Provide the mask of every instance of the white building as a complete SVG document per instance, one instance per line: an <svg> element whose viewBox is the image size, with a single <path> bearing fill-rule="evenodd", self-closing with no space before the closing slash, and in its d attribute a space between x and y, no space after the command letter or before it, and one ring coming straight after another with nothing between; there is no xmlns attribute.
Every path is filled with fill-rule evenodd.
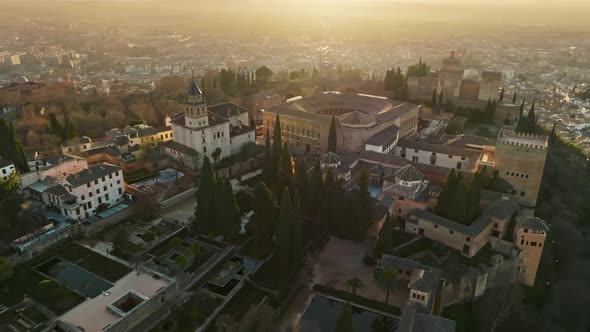
<svg viewBox="0 0 590 332"><path fill-rule="evenodd" d="M255 129L250 126L248 110L232 103L224 103L212 106L208 105L197 83L193 79L189 88L186 102L183 106L183 114L177 117L171 121L173 142L162 144L165 152L175 159L185 161L190 164L194 162L197 156L208 156L220 160L228 157L239 152L244 144L255 141Z"/></svg>
<svg viewBox="0 0 590 332"><path fill-rule="evenodd" d="M119 167L108 164L97 164L73 173L67 174L59 178L46 176L26 187L25 192L31 196L38 198L49 208L66 217L77 220L86 219L98 213L123 201L123 196L125 192L125 186L122 171Z"/></svg>
<svg viewBox="0 0 590 332"><path fill-rule="evenodd" d="M2 158L0 158L0 179L6 180L7 178L11 176L11 174L15 172L15 167L13 163L12 162Z"/></svg>

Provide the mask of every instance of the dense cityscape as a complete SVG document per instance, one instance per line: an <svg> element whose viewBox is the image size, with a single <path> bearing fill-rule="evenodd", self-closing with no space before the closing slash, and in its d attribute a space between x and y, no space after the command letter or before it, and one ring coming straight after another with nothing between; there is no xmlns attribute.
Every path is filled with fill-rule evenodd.
<svg viewBox="0 0 590 332"><path fill-rule="evenodd" d="M315 332L508 331L586 331L590 328L588 279L590 167L590 43L582 13L589 8L583 1L559 5L548 1L492 4L379 1L307 2L262 0L251 4L229 0L210 5L201 1L59 1L50 5L36 0L23 5L7 4L0 18L0 331L72 332L167 331ZM516 12L535 7L534 16L520 17ZM486 12L501 18L501 23L487 17Z"/></svg>

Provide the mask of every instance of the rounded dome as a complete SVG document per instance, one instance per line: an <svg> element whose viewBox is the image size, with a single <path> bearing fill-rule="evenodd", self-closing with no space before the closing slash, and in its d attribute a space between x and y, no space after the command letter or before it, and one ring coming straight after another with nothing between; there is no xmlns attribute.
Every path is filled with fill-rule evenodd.
<svg viewBox="0 0 590 332"><path fill-rule="evenodd" d="M20 76L15 79L15 83L20 84L24 84L28 82L28 79L24 76Z"/></svg>

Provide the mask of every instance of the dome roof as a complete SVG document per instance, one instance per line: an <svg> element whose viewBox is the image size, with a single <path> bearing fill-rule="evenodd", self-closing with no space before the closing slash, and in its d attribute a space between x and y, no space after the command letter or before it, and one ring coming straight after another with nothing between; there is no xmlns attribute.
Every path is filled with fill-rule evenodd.
<svg viewBox="0 0 590 332"><path fill-rule="evenodd" d="M405 166L396 171L395 174L396 179L409 182L414 182L421 181L425 177L424 176L416 167L411 164L409 164Z"/></svg>
<svg viewBox="0 0 590 332"><path fill-rule="evenodd" d="M331 168L340 166L342 159L335 153L331 151L330 151L320 157L320 163L324 166L331 167Z"/></svg>
<svg viewBox="0 0 590 332"><path fill-rule="evenodd" d="M15 79L15 83L20 84L24 84L28 82L29 80L24 76L20 76Z"/></svg>

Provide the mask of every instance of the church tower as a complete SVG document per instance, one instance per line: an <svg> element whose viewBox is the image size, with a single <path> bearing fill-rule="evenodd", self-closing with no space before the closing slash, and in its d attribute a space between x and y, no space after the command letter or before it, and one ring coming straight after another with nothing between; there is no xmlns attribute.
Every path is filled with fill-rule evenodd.
<svg viewBox="0 0 590 332"><path fill-rule="evenodd" d="M202 92L195 80L193 79L190 84L188 90L186 102L183 106L184 106L185 118L185 126L191 128L196 129L210 126L208 125L208 117L207 110L208 106L205 100Z"/></svg>

